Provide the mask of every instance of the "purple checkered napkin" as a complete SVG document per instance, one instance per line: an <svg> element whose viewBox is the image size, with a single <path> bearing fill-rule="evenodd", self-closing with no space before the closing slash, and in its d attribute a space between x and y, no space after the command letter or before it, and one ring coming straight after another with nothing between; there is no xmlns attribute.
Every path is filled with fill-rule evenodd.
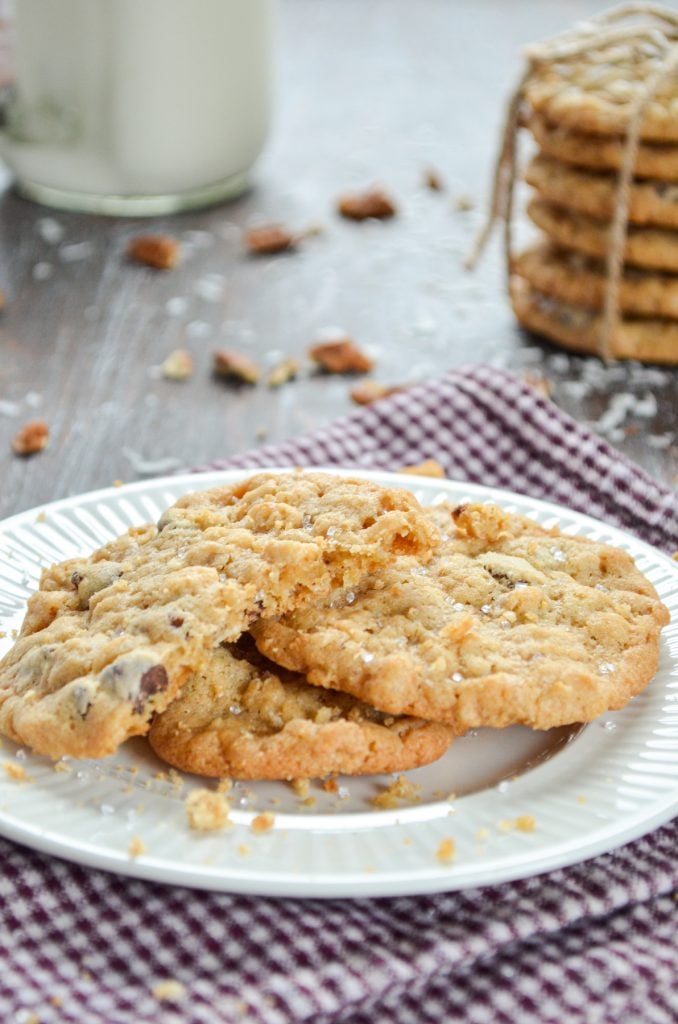
<svg viewBox="0 0 678 1024"><path fill-rule="evenodd" d="M570 868L498 887L431 896L329 901L278 900L191 891L132 880L75 866L0 840L0 1024L358 1024L675 1024L678 1014L676 975L678 870L675 826L667 826L614 852ZM621 526L667 551L678 549L677 497L506 372L478 366L390 398L307 436L218 464L224 466L338 464L390 470L431 457L442 463L451 477L512 489L559 502ZM162 979L175 979L185 988L181 1001L158 1003L151 991Z"/></svg>

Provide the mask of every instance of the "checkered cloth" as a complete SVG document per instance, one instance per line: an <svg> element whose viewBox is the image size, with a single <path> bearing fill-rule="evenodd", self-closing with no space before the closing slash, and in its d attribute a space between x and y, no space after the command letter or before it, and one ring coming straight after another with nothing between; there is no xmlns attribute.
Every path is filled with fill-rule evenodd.
<svg viewBox="0 0 678 1024"><path fill-rule="evenodd" d="M195 892L130 880L70 865L0 841L0 1022L8 1024L219 1024L223 1022L337 1024L582 1024L673 1024L678 1017L676 978L676 829L670 825L617 851L575 867L495 888L432 896L331 901L277 900ZM669 552L678 548L677 497L504 371L478 366L395 396L304 437L220 463L225 466L338 464L386 469L435 457L452 477L513 489L553 500L616 523ZM176 979L186 990L182 1001L158 1003L151 992L162 979Z"/></svg>

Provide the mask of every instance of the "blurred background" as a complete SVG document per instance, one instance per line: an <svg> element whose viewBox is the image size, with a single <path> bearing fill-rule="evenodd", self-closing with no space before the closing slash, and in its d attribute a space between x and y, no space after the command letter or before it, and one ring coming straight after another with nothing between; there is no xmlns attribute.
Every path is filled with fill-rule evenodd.
<svg viewBox="0 0 678 1024"><path fill-rule="evenodd" d="M50 209L22 197L5 171L0 199L0 285L6 296L0 319L0 515L81 490L202 463L310 429L332 417L354 411L348 378L313 373L306 352L320 338L346 334L376 362L371 377L389 386L417 382L472 361L510 367L667 483L678 480L675 370L634 364L604 366L598 359L573 356L517 329L507 300L499 241L495 238L475 273L462 265L484 216L505 105L522 67L521 48L608 6L583 0L417 0L281 0L276 13L276 41L265 71L272 76L273 116L263 151L242 195L205 208L141 219ZM212 375L213 351L225 347L249 354L265 372L291 356L302 364L298 378L279 388L228 384ZM389 193L398 208L394 218L354 223L336 214L339 196L375 185ZM180 262L164 272L134 264L125 256L131 239L143 231L170 236L181 244ZM248 228L277 222L304 236L294 252L253 256L242 243ZM49 424L50 446L31 460L13 458L9 444L20 423L38 415ZM163 361L176 349L188 350L195 364L191 378L178 382L163 376ZM145 50L108 36L103 61L124 44L128 65L142 82ZM177 95L189 90L195 52L184 65L170 57ZM152 32L148 73L163 60L163 47ZM238 97L224 106L224 121L244 108ZM3 60L8 67L9 32L5 24ZM54 16L61 4L46 0L41 6ZM172 106L162 94L155 101L171 116ZM133 89L127 100L130 119L136 108ZM11 73L4 71L4 90L11 89ZM245 74L261 73L246 61ZM12 5L1 2L5 20ZM191 4L196 19L202 4Z"/></svg>

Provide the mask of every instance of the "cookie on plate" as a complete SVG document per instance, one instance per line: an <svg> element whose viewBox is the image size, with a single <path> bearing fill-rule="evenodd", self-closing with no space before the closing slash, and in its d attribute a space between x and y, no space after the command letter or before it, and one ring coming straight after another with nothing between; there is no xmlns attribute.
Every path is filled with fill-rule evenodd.
<svg viewBox="0 0 678 1024"><path fill-rule="evenodd" d="M148 736L151 745L161 759L182 770L200 775L249 780L315 778L331 774L366 774L409 770L439 758L452 742L453 730L448 726L403 716L395 717L383 713L346 694L309 685L302 676L275 666L260 655L248 637L236 644L216 649L202 670L189 678L180 694L164 712L155 718Z"/></svg>
<svg viewBox="0 0 678 1024"><path fill-rule="evenodd" d="M554 204L589 216L597 220L608 221L612 219L616 205L618 188L617 175L610 173L595 173L571 167L542 154L533 158L526 168L524 178L527 183L536 189L540 197ZM632 181L629 192L628 219L630 224L655 226L672 229L678 228L678 186L662 181L648 181Z"/></svg>
<svg viewBox="0 0 678 1024"><path fill-rule="evenodd" d="M669 617L653 588L624 551L586 539L543 530L528 518L509 515L492 505L466 505L455 509L456 533L444 543L426 567L406 558L367 579L356 591L335 596L329 607L306 608L275 621L260 620L252 629L259 649L275 662L304 673L312 684L339 688L383 710L445 722L458 731L480 726L501 727L519 723L540 729L590 720L608 710L620 708L647 685L657 668L660 630Z"/></svg>
<svg viewBox="0 0 678 1024"><path fill-rule="evenodd" d="M602 315L594 310L549 296L532 287L528 281L516 275L510 281L510 291L513 310L520 325L572 351L594 354L600 351L600 341L604 327ZM609 354L618 359L634 359L671 365L678 363L678 320L624 316L617 321L609 340Z"/></svg>
<svg viewBox="0 0 678 1024"><path fill-rule="evenodd" d="M540 243L514 257L511 265L512 273L526 280L537 292L576 307L580 306L594 310L603 310L607 283L606 269L603 262L579 253L557 248L547 243ZM678 320L678 277L667 273L644 271L638 268L626 267L619 286L619 307L622 312L642 317ZM674 359L678 363L678 350Z"/></svg>
<svg viewBox="0 0 678 1024"><path fill-rule="evenodd" d="M531 219L556 245L582 252L603 259L607 256L610 224L579 213L573 212L546 201L535 198L528 203L527 212ZM678 231L665 229L629 226L624 251L624 263L650 269L678 272Z"/></svg>
<svg viewBox="0 0 678 1024"><path fill-rule="evenodd" d="M30 598L19 638L0 664L0 732L49 756L99 757L110 753L128 736L147 732L151 717L169 704L189 674L201 669L207 653L221 641L234 640L261 614L277 614L323 597L337 586L349 586L405 550L427 557L438 536L411 494L404 490L380 488L368 482L321 474L291 473L258 475L230 486L190 495L164 513L158 525L134 529L82 559L73 559L44 571L39 591Z"/></svg>
<svg viewBox="0 0 678 1024"><path fill-rule="evenodd" d="M526 125L543 153L561 162L596 171L618 171L622 166L625 150L624 135L612 136L593 135L551 123L533 113L528 117ZM641 143L638 148L634 165L634 174L637 179L647 178L670 183L678 183L678 145L674 143Z"/></svg>

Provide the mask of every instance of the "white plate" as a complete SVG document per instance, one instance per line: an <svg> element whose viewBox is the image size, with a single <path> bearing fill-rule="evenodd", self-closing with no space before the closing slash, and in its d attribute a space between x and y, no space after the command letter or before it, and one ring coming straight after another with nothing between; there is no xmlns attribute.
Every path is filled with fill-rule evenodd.
<svg viewBox="0 0 678 1024"><path fill-rule="evenodd" d="M369 800L393 778L339 779L340 791L330 794L312 783L310 804L283 783L237 784L233 795L232 828L202 836L188 830L184 806L187 791L206 782L191 776L157 777L163 768L142 738L128 742L115 757L98 761L53 763L3 740L0 762L19 764L30 778L21 782L0 771L0 834L41 851L122 874L207 889L284 896L347 897L445 891L515 879L584 860L626 842L669 820L677 810L678 726L678 566L667 557L624 532L568 510L519 495L468 484L351 470L350 474L411 489L421 502L491 500L547 525L626 548L672 612L672 623L663 633L660 671L647 690L626 708L584 728L541 733L522 728L483 730L461 739L435 764L407 774L421 788L418 802L378 811ZM134 524L154 519L184 492L238 479L249 473L234 471L148 481L63 500L19 515L0 524L0 632L0 655L11 646L10 632L21 624L27 595L36 587L41 566L90 550ZM250 827L253 817L264 810L275 814L274 828L258 835ZM451 863L442 863L436 855L442 841L453 839L457 854ZM526 816L534 819L534 831L520 831L513 824ZM147 851L133 858L128 851L136 836Z"/></svg>

